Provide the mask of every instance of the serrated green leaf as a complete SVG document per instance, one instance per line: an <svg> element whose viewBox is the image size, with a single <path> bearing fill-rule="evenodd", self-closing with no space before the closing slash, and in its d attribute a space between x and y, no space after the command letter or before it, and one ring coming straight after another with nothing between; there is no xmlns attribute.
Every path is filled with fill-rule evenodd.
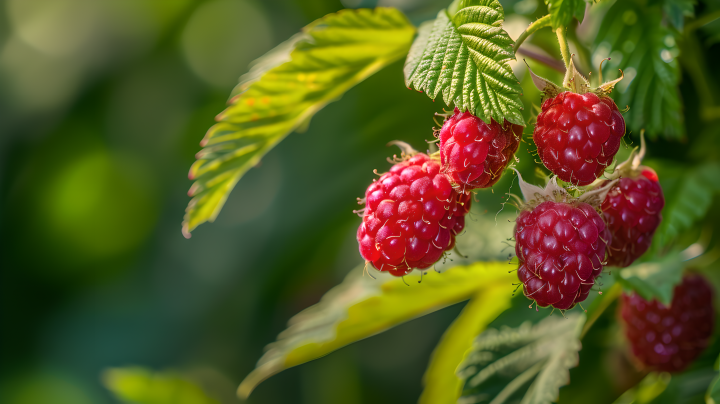
<svg viewBox="0 0 720 404"><path fill-rule="evenodd" d="M640 296L649 301L655 299L666 305L671 304L674 288L681 280L686 258L680 253L667 254L662 260L657 261L637 263L625 268L614 271L613 275L623 285L624 289L637 292Z"/></svg>
<svg viewBox="0 0 720 404"><path fill-rule="evenodd" d="M566 318L559 316L547 317L535 325L526 323L515 329L489 329L478 337L459 368L458 376L465 381L462 398L458 401L464 404L475 403L491 403L495 404L519 402L523 404L549 404L557 400L560 387L569 383L569 369L578 364L578 352L581 348L579 337L586 319L584 314L568 313Z"/></svg>
<svg viewBox="0 0 720 404"><path fill-rule="evenodd" d="M684 231L690 228L696 222L705 216L710 206L714 194L720 190L720 164L714 162L705 164L689 170L683 170L679 181L679 187L666 201L666 205L663 211L663 219L654 237L655 248L666 246Z"/></svg>
<svg viewBox="0 0 720 404"><path fill-rule="evenodd" d="M468 266L454 267L442 273L429 272L422 277L418 275L407 275L404 279L393 277L385 273L375 272L377 280L363 275L362 268L357 268L348 275L343 283L332 289L316 304L298 314L289 321L288 328L279 335L277 341L268 345L267 351L259 361L256 367L239 386L238 393L239 397L247 397L258 384L269 377L285 369L316 359L353 342L372 336L402 323L467 299L471 296L500 289L511 295L511 284L516 275L508 272L508 265L504 262L478 263Z"/></svg>
<svg viewBox="0 0 720 404"><path fill-rule="evenodd" d="M137 367L107 369L103 374L102 380L105 387L111 391L120 402L130 404L220 404L217 400L211 398L197 385L185 379L175 372L153 372L148 369Z"/></svg>
<svg viewBox="0 0 720 404"><path fill-rule="evenodd" d="M201 143L204 148L197 155L197 160L190 169L189 177L195 181L188 194L193 197L188 206L183 223L183 232L188 238L191 231L203 222L215 220L232 189L243 174L258 163L267 152L291 132L308 124L312 116L329 103L337 99L352 87L382 68L404 56L411 45L415 29L400 11L390 8L345 10L327 16L307 26L302 34L295 36L256 62L234 91L230 106L216 118L220 121L210 129Z"/></svg>
<svg viewBox="0 0 720 404"><path fill-rule="evenodd" d="M548 6L548 10L551 17L551 25L554 30L561 27L567 27L572 21L573 16L582 22L584 17L586 6L585 0L544 0L546 5Z"/></svg>
<svg viewBox="0 0 720 404"><path fill-rule="evenodd" d="M466 351L470 348L475 337L479 334L500 314L510 307L512 295L502 287L483 291L471 299L460 315L445 332L440 342L434 350L428 367L423 378L424 389L419 401L422 404L455 404L460 396L462 389L462 382L455 373Z"/></svg>
<svg viewBox="0 0 720 404"><path fill-rule="evenodd" d="M423 25L405 65L405 81L407 86L426 93L433 101L441 92L444 102L449 106L453 105L462 110L468 110L486 122L493 120L502 123L506 120L516 124L525 125L521 112L523 107L519 97L522 93L522 89L508 62L514 60L513 41L502 28L504 17L503 8L497 0L464 0L454 2L448 10L442 10L431 24Z"/></svg>
<svg viewBox="0 0 720 404"><path fill-rule="evenodd" d="M616 85L613 97L620 109L630 106L624 116L628 130L636 132L643 128L651 138L662 136L671 139L681 138L684 134L682 106L679 95L678 86L680 78L680 72L677 59L679 52L677 32L664 26L661 7L641 6L632 1L617 1L608 11L603 20L594 44L593 62L597 65L603 58L612 57L610 61L604 64L603 73L606 77L617 77L619 68L625 72L625 78Z"/></svg>

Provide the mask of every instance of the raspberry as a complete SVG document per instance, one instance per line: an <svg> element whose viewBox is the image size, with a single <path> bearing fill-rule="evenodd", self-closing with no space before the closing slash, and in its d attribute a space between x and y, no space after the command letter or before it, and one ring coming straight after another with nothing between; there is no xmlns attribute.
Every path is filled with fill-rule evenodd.
<svg viewBox="0 0 720 404"><path fill-rule="evenodd" d="M440 172L440 164L424 154L418 153L408 160L394 165L389 172L384 174L367 188L364 201L366 205L362 222L357 233L357 238L361 255L377 269L398 276L404 276L415 268L422 269L428 268L439 260L445 251L452 249L455 244L455 236L463 230L465 225L464 217L470 209L471 200L469 194L460 194L454 191L447 177Z"/></svg>
<svg viewBox="0 0 720 404"><path fill-rule="evenodd" d="M558 309L570 309L577 303L586 299L596 279L602 271L606 247L610 234L601 217L591 205L580 201L563 202L545 201L535 207L522 210L517 219L515 229L516 253L519 260L518 277L523 284L525 297L536 301L538 306L544 307L551 305Z"/></svg>
<svg viewBox="0 0 720 404"><path fill-rule="evenodd" d="M591 92L581 94L565 91L543 102L541 112L538 116L533 138L537 146L539 156L547 168L562 180L577 185L588 185L600 176L613 159L619 148L621 140L625 132L625 122L613 100L605 95L601 97Z"/></svg>
<svg viewBox="0 0 720 404"><path fill-rule="evenodd" d="M462 112L456 107L453 115L444 122L439 136L440 142L440 153L443 172L447 174L456 187L464 191L477 188L485 188L490 187L498 181L503 170L505 169L518 148L523 127L505 121L503 128L493 119L489 125L469 112Z"/></svg>
<svg viewBox="0 0 720 404"><path fill-rule="evenodd" d="M675 372L683 370L699 355L706 346L713 330L714 314L712 303L712 289L700 275L685 277L680 285L676 286L670 308L655 300L648 302L636 294L629 295L623 294L618 310L625 323L625 333L630 343L633 355L646 367L661 371Z"/></svg>
<svg viewBox="0 0 720 404"><path fill-rule="evenodd" d="M626 267L646 252L650 245L654 234L662 219L661 212L665 202L662 190L658 182L657 174L651 169L644 167L629 178L622 178L611 188L602 204L603 213L612 235L612 241L608 249L608 265Z"/></svg>

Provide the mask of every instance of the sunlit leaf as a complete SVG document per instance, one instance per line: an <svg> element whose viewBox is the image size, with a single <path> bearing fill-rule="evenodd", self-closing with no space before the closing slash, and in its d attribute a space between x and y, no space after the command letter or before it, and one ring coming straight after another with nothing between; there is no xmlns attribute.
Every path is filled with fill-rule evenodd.
<svg viewBox="0 0 720 404"><path fill-rule="evenodd" d="M675 286L680 283L685 265L683 255L679 253L675 253L666 255L662 260L648 262L636 263L626 268L613 271L613 275L623 286L625 290L637 292L640 296L649 301L655 299L662 303L668 305L672 302L673 291Z"/></svg>
<svg viewBox="0 0 720 404"><path fill-rule="evenodd" d="M665 391L672 377L667 373L662 373L652 372L645 377L639 384L623 393L613 404L644 404L651 403L654 399Z"/></svg>
<svg viewBox="0 0 720 404"><path fill-rule="evenodd" d="M476 340L459 368L458 375L465 381L462 397L458 402L465 404L472 403L491 403L495 404L508 403L549 404L557 400L560 387L568 384L570 380L569 369L578 364L578 352L581 348L579 337L586 318L584 314L567 312L565 317L558 315L545 318L536 325L526 322L518 328L490 329L481 334Z"/></svg>
<svg viewBox="0 0 720 404"><path fill-rule="evenodd" d="M485 289L471 300L453 323L445 332L440 342L433 352L430 363L425 373L423 381L425 386L419 401L422 404L454 404L460 396L462 389L462 381L455 373L466 351L470 348L475 337L483 331L490 322L511 306L512 295L504 288L497 288L493 289Z"/></svg>
<svg viewBox="0 0 720 404"><path fill-rule="evenodd" d="M220 404L217 400L208 397L200 387L177 374L172 372L153 372L147 369L138 367L129 367L127 368L114 368L106 370L103 374L103 383L115 396L121 403L136 404Z"/></svg>
<svg viewBox="0 0 720 404"><path fill-rule="evenodd" d="M548 10L551 17L551 25L554 30L560 27L567 27L572 21L573 17L577 18L581 23L584 17L586 6L585 0L544 0L546 5L548 6Z"/></svg>
<svg viewBox="0 0 720 404"><path fill-rule="evenodd" d="M329 291L319 303L299 313L289 321L288 328L279 335L277 341L268 345L267 351L259 361L255 370L248 375L238 388L239 397L247 397L260 382L283 370L321 357L348 344L374 335L402 323L467 299L471 296L501 289L510 296L512 292L512 282L516 275L508 272L508 266L506 262L480 263L471 265L455 267L441 273L431 271L423 276L417 275L406 276L402 279L375 272L377 280L363 275L362 267L352 271L341 284Z"/></svg>
<svg viewBox="0 0 720 404"><path fill-rule="evenodd" d="M519 97L522 89L508 62L514 60L513 41L502 27L504 16L503 8L497 0L457 0L446 10L441 10L434 22L423 24L405 64L405 79L407 87L425 92L433 100L442 92L443 101L449 106L453 105L462 110L468 110L488 123L491 118L501 123L506 119L512 123L524 125L521 111L523 107Z"/></svg>
<svg viewBox="0 0 720 404"><path fill-rule="evenodd" d="M611 57L610 61L604 64L603 74L607 77L617 77L619 68L625 72L625 78L617 84L612 95L620 109L630 106L624 115L628 129L637 132L644 128L650 137L681 138L684 134L682 106L679 96L678 86L680 78L680 72L677 58L680 53L676 31L670 29L663 24L663 13L660 6L641 6L633 1L617 1L606 14L594 43L595 48L593 60L596 65L604 58Z"/></svg>
<svg viewBox="0 0 720 404"><path fill-rule="evenodd" d="M720 164L714 163L706 163L695 168L683 170L678 181L679 186L666 201L666 205L662 212L663 220L654 237L653 243L659 246L664 246L671 242L684 231L691 228L697 221L705 216L710 206L714 194L720 191Z"/></svg>
<svg viewBox="0 0 720 404"><path fill-rule="evenodd" d="M188 194L193 197L188 206L183 224L183 232L186 236L201 223L215 220L230 192L243 174L258 163L267 152L291 132L307 124L313 115L330 102L336 100L352 87L377 71L404 56L411 45L415 29L399 10L388 8L345 10L325 17L307 26L302 33L285 42L255 63L249 73L244 76L235 91L229 107L217 117L219 123L210 128L201 144L204 148L197 154L197 160L190 169L189 178L196 180Z"/></svg>

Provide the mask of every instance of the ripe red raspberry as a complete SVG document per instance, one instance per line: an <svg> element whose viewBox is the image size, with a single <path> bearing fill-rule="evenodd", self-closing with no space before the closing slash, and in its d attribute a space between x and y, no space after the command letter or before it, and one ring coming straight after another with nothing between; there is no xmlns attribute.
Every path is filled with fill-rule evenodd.
<svg viewBox="0 0 720 404"><path fill-rule="evenodd" d="M525 297L536 301L538 306L544 307L551 305L558 309L570 309L577 303L586 299L596 279L602 272L606 249L610 234L602 218L591 205L580 201L563 202L545 201L533 208L525 208L518 216L515 227L516 253L519 260L518 277L523 284Z"/></svg>
<svg viewBox="0 0 720 404"><path fill-rule="evenodd" d="M622 178L611 188L602 204L603 213L612 235L612 241L608 249L608 265L626 267L646 252L650 245L654 234L662 219L661 212L665 202L662 190L658 182L657 174L651 168L643 167L630 177Z"/></svg>
<svg viewBox="0 0 720 404"><path fill-rule="evenodd" d="M439 260L445 251L452 249L455 243L455 236L463 230L465 223L464 217L470 209L471 195L460 194L453 190L448 178L440 172L440 164L424 154L418 153L408 160L394 165L389 172L384 174L367 188L364 201L366 205L363 216L363 220L357 232L357 238L361 255L377 269L398 276L403 276L415 268L422 269L428 268Z"/></svg>
<svg viewBox="0 0 720 404"><path fill-rule="evenodd" d="M439 134L440 144L440 153L443 170L458 189L463 192L470 189L490 187L495 184L517 150L522 133L523 127L505 121L503 128L493 119L489 125L469 112L462 112L456 107L453 115L445 120Z"/></svg>
<svg viewBox="0 0 720 404"><path fill-rule="evenodd" d="M606 167L610 165L619 148L621 140L625 132L625 122L613 100L605 95L601 97L591 92L581 94L565 91L543 102L541 112L538 116L533 138L537 146L539 156L546 167L564 181L577 185L588 185L602 174Z"/></svg>
<svg viewBox="0 0 720 404"><path fill-rule="evenodd" d="M646 367L661 371L675 372L683 370L699 355L706 346L713 330L714 314L712 303L712 289L700 275L685 277L680 285L676 286L670 308L655 300L648 302L636 294L629 295L623 294L619 308L619 312L625 323L625 333L630 343L633 355Z"/></svg>

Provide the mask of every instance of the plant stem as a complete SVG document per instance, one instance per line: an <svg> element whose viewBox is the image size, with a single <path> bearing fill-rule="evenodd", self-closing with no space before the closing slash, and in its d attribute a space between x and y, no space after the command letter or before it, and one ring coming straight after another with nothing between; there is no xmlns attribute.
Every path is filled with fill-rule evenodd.
<svg viewBox="0 0 720 404"><path fill-rule="evenodd" d="M557 35L562 57L565 64L566 68L569 67L570 61L570 57L569 47L565 32L566 27L560 27L555 30Z"/></svg>
<svg viewBox="0 0 720 404"><path fill-rule="evenodd" d="M518 37L513 46L515 53L517 53L520 46L528 37L536 31L542 28L550 26L550 14L544 16L529 25L527 29Z"/></svg>
<svg viewBox="0 0 720 404"><path fill-rule="evenodd" d="M612 304L614 300L620 296L622 289L621 285L619 283L615 283L607 292L600 302L600 305L596 308L595 308L586 322L581 333L580 338L581 339L584 337L592 326L608 307Z"/></svg>
<svg viewBox="0 0 720 404"><path fill-rule="evenodd" d="M720 18L720 10L716 10L716 11L706 14L689 23L685 27L685 33L691 32Z"/></svg>

